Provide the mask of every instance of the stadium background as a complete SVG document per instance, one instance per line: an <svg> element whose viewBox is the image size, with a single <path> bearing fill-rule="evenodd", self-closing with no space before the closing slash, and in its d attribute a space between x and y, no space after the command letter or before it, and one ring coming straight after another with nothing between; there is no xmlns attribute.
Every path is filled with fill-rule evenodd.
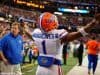
<svg viewBox="0 0 100 75"><path fill-rule="evenodd" d="M94 14L96 14L98 11L100 14L100 1L98 0L0 0L0 33L4 30L5 30L4 34L2 35L4 35L9 32L11 23L14 21L19 21L19 19L23 18L26 23L30 26L30 31L34 29L31 29L31 27L34 28L37 24L37 20L39 16L41 13L46 11L56 14L58 18L60 27L62 27L66 28L69 32L76 31L77 31L77 29L85 25L93 18ZM34 64L33 63L31 64L26 64L22 65L22 70L24 75L31 75L32 73L34 74L36 70L37 64L38 63ZM64 74L65 74L75 65L76 65L77 62L76 58L73 58L72 54L69 54L69 57L67 61L67 65L65 65L63 66ZM100 38L100 26L99 25L95 26L90 32L90 35L97 36L97 40L98 39ZM86 13L82 12L78 12L74 10L84 10L89 11ZM27 39L27 42L30 41L26 35L23 35L24 37L25 42ZM86 40L87 40L88 36L83 39ZM26 61L28 61L28 57L26 57ZM64 9L68 9L67 11L65 10L64 12ZM62 9L63 7L63 10L58 10L61 9ZM71 11L69 10L70 8L71 10ZM72 62L75 61L74 63Z"/></svg>

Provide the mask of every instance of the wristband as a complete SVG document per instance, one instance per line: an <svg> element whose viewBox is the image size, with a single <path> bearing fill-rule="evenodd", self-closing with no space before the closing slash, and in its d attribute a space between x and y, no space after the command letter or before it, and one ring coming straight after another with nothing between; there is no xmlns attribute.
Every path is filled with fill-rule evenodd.
<svg viewBox="0 0 100 75"><path fill-rule="evenodd" d="M81 36L85 36L84 37L88 35L88 33L83 29L85 28L81 28L80 30L79 28L79 32L83 35Z"/></svg>

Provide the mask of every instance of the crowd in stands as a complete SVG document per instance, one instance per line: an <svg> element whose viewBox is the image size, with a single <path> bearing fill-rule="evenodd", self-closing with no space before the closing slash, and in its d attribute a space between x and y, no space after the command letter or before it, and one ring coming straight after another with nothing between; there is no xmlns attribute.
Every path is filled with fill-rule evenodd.
<svg viewBox="0 0 100 75"><path fill-rule="evenodd" d="M2 6L4 7L0 7L2 13L6 14L10 14L14 17L16 18L23 17L27 19L33 20L37 20L37 16L40 15L36 12L35 12L24 10L17 8L15 8L7 6ZM31 16L30 17L30 15L31 15Z"/></svg>
<svg viewBox="0 0 100 75"><path fill-rule="evenodd" d="M0 12L6 15L10 15L8 14L13 15L11 16L15 19L19 19L18 18L22 17L26 19L37 21L38 18L37 17L42 13L35 11L30 11L24 10L17 8L16 8L5 6L1 7L0 8ZM82 25L83 24L84 25L90 21L91 19L91 18L90 16L87 20L87 17L82 17L79 13L79 15L78 17L75 13L74 15L69 15L71 16L67 15L63 15L65 16L60 15L62 16L57 15L58 17L59 20L60 18L60 23L58 24L65 24L70 22L77 25ZM61 19L62 19L62 20L61 21ZM84 21L85 21L85 22L84 23Z"/></svg>
<svg viewBox="0 0 100 75"><path fill-rule="evenodd" d="M63 1L61 2L66 2L79 3L95 3L96 4L100 1L96 0L62 0ZM52 0L55 1L61 1L61 0Z"/></svg>

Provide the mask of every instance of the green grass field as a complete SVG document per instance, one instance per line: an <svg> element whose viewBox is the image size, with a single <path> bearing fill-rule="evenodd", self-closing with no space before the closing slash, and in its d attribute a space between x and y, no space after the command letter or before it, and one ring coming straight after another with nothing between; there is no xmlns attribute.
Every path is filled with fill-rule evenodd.
<svg viewBox="0 0 100 75"><path fill-rule="evenodd" d="M77 64L77 59L75 58L73 58L72 54L70 54L67 60L67 65L63 65L62 67L64 74L65 75ZM22 66L22 69L23 75L35 75L36 70L37 66L35 63L35 65L33 64L29 64Z"/></svg>

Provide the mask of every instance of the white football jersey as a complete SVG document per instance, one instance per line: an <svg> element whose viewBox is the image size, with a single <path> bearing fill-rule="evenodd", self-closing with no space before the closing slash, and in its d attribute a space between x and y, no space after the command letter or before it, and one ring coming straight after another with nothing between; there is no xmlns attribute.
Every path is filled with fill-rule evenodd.
<svg viewBox="0 0 100 75"><path fill-rule="evenodd" d="M41 55L54 57L58 59L61 59L62 55L62 52L63 44L61 44L61 40L60 40L63 36L67 35L68 32L66 30L62 29L56 29L51 31L47 33L45 33L41 32L41 30L37 28L38 29L36 29L32 32L32 36L35 41L35 43L37 47L39 50L39 54Z"/></svg>

